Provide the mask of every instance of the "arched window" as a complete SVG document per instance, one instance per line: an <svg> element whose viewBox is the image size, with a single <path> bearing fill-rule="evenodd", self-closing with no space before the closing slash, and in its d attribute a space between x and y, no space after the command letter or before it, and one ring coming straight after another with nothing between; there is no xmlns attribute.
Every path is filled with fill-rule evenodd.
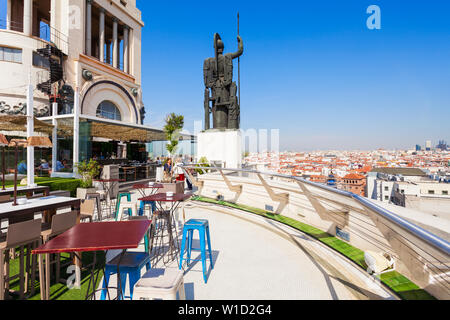
<svg viewBox="0 0 450 320"><path fill-rule="evenodd" d="M121 121L122 120L120 111L115 104L109 101L104 101L102 102L101 102L97 109L97 114L96 112L97 117L105 118L108 119Z"/></svg>

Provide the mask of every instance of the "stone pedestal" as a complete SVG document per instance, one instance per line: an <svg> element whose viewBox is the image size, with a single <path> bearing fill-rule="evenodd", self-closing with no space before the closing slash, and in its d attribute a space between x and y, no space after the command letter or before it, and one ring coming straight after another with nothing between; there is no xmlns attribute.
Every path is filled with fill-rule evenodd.
<svg viewBox="0 0 450 320"><path fill-rule="evenodd" d="M197 151L197 161L202 157L206 157L208 161L212 162L217 161L222 163L224 168L241 168L242 162L242 135L240 130L220 130L212 129L198 134L197 137L198 144Z"/></svg>

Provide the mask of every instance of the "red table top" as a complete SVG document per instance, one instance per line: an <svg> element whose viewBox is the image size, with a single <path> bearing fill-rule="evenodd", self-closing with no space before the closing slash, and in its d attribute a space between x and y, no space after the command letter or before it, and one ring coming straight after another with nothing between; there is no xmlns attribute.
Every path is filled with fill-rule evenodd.
<svg viewBox="0 0 450 320"><path fill-rule="evenodd" d="M152 201L163 202L175 202L184 201L192 197L193 194L189 193L187 194L179 193L175 194L171 197L167 197L167 193L160 193L139 199L141 201L148 202Z"/></svg>
<svg viewBox="0 0 450 320"><path fill-rule="evenodd" d="M81 252L137 248L151 224L151 220L136 220L134 221L108 222L90 223L82 223L75 226L66 232L48 242L44 245L31 252L34 254L41 254Z"/></svg>
<svg viewBox="0 0 450 320"><path fill-rule="evenodd" d="M137 184L133 185L133 188L136 189L160 189L165 187L161 184L156 184L156 183L152 185L147 184L143 183L145 184Z"/></svg>

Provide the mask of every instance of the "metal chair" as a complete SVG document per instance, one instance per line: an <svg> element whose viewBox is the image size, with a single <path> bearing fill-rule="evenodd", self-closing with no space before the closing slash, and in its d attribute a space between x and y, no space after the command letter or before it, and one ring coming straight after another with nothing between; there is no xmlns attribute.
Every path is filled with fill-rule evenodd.
<svg viewBox="0 0 450 320"><path fill-rule="evenodd" d="M102 212L101 199L101 195L98 193L87 193L85 199L88 200L95 200L96 202L97 219L98 221L102 221Z"/></svg>

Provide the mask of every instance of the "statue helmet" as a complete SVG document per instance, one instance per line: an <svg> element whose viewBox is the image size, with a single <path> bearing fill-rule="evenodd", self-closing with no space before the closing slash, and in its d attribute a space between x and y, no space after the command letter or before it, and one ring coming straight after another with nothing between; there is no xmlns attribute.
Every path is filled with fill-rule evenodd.
<svg viewBox="0 0 450 320"><path fill-rule="evenodd" d="M224 43L221 39L220 35L217 33L215 33L214 38L214 45L215 49L218 53L222 53L224 50Z"/></svg>

